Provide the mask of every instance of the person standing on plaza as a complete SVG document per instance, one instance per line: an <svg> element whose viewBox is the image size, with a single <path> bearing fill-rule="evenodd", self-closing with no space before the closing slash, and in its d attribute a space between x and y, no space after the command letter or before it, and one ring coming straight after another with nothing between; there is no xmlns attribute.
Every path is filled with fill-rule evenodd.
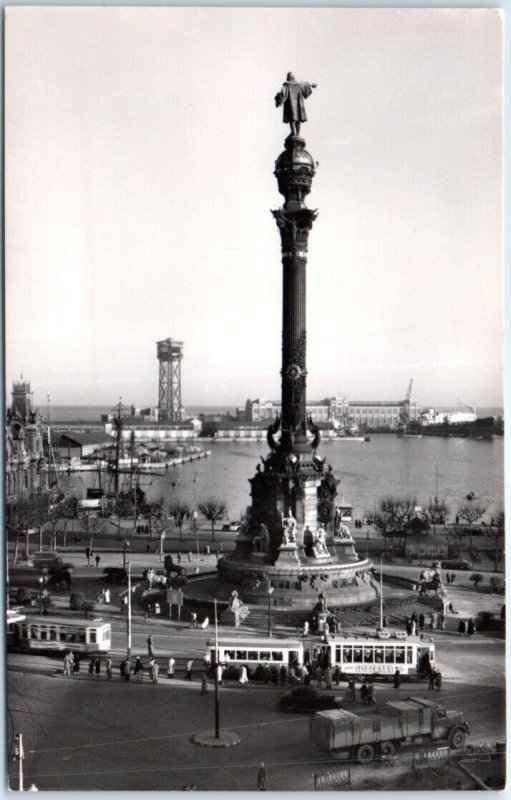
<svg viewBox="0 0 511 800"><path fill-rule="evenodd" d="M184 680L187 681L192 681L192 676L193 660L189 660L187 663L186 668L186 672Z"/></svg>
<svg viewBox="0 0 511 800"><path fill-rule="evenodd" d="M150 634L147 640L148 654L148 656L150 660L154 658L153 642L153 638L151 634Z"/></svg>
<svg viewBox="0 0 511 800"><path fill-rule="evenodd" d="M266 769L263 761L261 765L258 772L257 781L257 786L258 790L266 790Z"/></svg>
<svg viewBox="0 0 511 800"><path fill-rule="evenodd" d="M328 666L325 670L325 687L328 691L332 689L332 671L331 667Z"/></svg>
<svg viewBox="0 0 511 800"><path fill-rule="evenodd" d="M435 685L436 690L440 691L441 690L442 682L442 675L440 671L439 670L436 672Z"/></svg>
<svg viewBox="0 0 511 800"><path fill-rule="evenodd" d="M99 568L100 559L100 555L98 554L96 554L95 559L96 568Z"/></svg>
<svg viewBox="0 0 511 800"><path fill-rule="evenodd" d="M101 670L101 661L98 655L95 660L95 673L97 678L101 677L100 676Z"/></svg>
<svg viewBox="0 0 511 800"><path fill-rule="evenodd" d="M112 659L108 656L106 663L106 676L108 680L112 680Z"/></svg>
<svg viewBox="0 0 511 800"><path fill-rule="evenodd" d="M368 696L369 696L367 680L365 677L360 687L360 694L361 702L365 704L368 700Z"/></svg>
<svg viewBox="0 0 511 800"><path fill-rule="evenodd" d="M424 629L425 625L425 617L424 613L421 612L420 616L419 614L419 627L421 631Z"/></svg>
<svg viewBox="0 0 511 800"><path fill-rule="evenodd" d="M70 672L71 667L70 662L69 655L67 652L63 660L63 672L64 676L70 676L71 674L71 670Z"/></svg>
<svg viewBox="0 0 511 800"><path fill-rule="evenodd" d="M104 596L104 603L106 604L110 604L111 597L111 593L109 588L105 588L103 596Z"/></svg>
<svg viewBox="0 0 511 800"><path fill-rule="evenodd" d="M140 657L138 656L137 655L134 669L134 673L136 677L136 681L142 683L143 681L143 673L144 671L143 664Z"/></svg>
<svg viewBox="0 0 511 800"><path fill-rule="evenodd" d="M456 577L455 572L451 573L451 584L454 585Z"/></svg>
<svg viewBox="0 0 511 800"><path fill-rule="evenodd" d="M158 683L159 673L159 666L156 660L154 658L151 663L151 676L153 684L154 684Z"/></svg>
<svg viewBox="0 0 511 800"><path fill-rule="evenodd" d="M73 673L77 675L80 673L80 658L78 653L74 654L73 655L74 660L73 667Z"/></svg>
<svg viewBox="0 0 511 800"><path fill-rule="evenodd" d="M172 679L174 677L175 659L171 656L170 655L168 662L167 677L168 679Z"/></svg>
<svg viewBox="0 0 511 800"><path fill-rule="evenodd" d="M249 682L248 674L246 666L242 665L240 669L239 684L244 684Z"/></svg>
<svg viewBox="0 0 511 800"><path fill-rule="evenodd" d="M356 702L356 681L354 677L351 677L348 682L348 695L352 701Z"/></svg>
<svg viewBox="0 0 511 800"><path fill-rule="evenodd" d="M467 633L467 628L466 619L461 619L458 628L458 632L463 636Z"/></svg>
<svg viewBox="0 0 511 800"><path fill-rule="evenodd" d="M206 672L203 672L201 678L201 695L205 695L209 693L207 674Z"/></svg>
<svg viewBox="0 0 511 800"><path fill-rule="evenodd" d="M374 693L374 685L373 680L369 679L367 687L367 700L369 705L371 704L375 704Z"/></svg>
<svg viewBox="0 0 511 800"><path fill-rule="evenodd" d="M221 664L216 665L216 675L217 681L219 686L221 686L223 682L223 668Z"/></svg>
<svg viewBox="0 0 511 800"><path fill-rule="evenodd" d="M431 669L429 673L429 684L428 689L430 690L434 690L435 688L435 683L437 674L435 670Z"/></svg>
<svg viewBox="0 0 511 800"><path fill-rule="evenodd" d="M89 676L92 676L94 673L95 665L95 661L94 657L91 657L88 668L88 672Z"/></svg>
<svg viewBox="0 0 511 800"><path fill-rule="evenodd" d="M316 668L315 673L317 688L320 689L322 688L323 675L323 671L319 664L318 664Z"/></svg>
<svg viewBox="0 0 511 800"><path fill-rule="evenodd" d="M468 635L470 638L475 634L476 630L475 622L474 622L473 618L468 619L467 631Z"/></svg>
<svg viewBox="0 0 511 800"><path fill-rule="evenodd" d="M450 577L450 573L447 572L446 575L446 582L448 586L449 586L451 582Z"/></svg>
<svg viewBox="0 0 511 800"><path fill-rule="evenodd" d="M400 688L401 678L400 670L396 669L394 674L393 683L393 688L398 689Z"/></svg>
<svg viewBox="0 0 511 800"><path fill-rule="evenodd" d="M125 681L130 681L131 668L131 664L129 660L129 659L126 658L123 663L122 676L123 677Z"/></svg>

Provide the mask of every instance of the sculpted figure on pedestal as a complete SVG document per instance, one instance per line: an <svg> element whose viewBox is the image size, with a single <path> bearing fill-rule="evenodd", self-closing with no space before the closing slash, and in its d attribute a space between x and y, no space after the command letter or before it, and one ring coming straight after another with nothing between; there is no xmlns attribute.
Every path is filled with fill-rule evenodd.
<svg viewBox="0 0 511 800"><path fill-rule="evenodd" d="M282 545L292 544L296 544L296 534L297 524L296 520L293 516L291 508L290 510L289 508L288 517L284 517L283 513L281 514L282 520L283 531L282 540Z"/></svg>
<svg viewBox="0 0 511 800"><path fill-rule="evenodd" d="M296 81L293 73L289 72L280 92L275 96L275 102L277 107L283 105L283 122L290 124L292 135L299 135L301 122L307 121L304 100L309 97L313 90L318 85L305 82Z"/></svg>

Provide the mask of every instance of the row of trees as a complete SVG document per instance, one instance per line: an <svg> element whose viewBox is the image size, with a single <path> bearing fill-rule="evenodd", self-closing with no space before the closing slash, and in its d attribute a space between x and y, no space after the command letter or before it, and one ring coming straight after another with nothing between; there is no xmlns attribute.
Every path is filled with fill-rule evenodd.
<svg viewBox="0 0 511 800"><path fill-rule="evenodd" d="M435 498L430 500L427 506L418 508L416 497L407 497L387 496L382 499L375 511L371 512L372 525L384 536L386 550L388 539L399 535L402 536L413 530L415 521L418 527L422 524L422 530L427 531L433 526L445 524L450 511L444 499ZM469 495L458 507L456 514L456 525L452 530L452 534L458 541L460 553L462 551L463 541L468 535L470 551L473 549L473 525L481 520L488 509ZM485 535L494 541L495 570L497 567L499 545L503 539L505 527L505 518L503 509L498 511L493 525L485 526Z"/></svg>

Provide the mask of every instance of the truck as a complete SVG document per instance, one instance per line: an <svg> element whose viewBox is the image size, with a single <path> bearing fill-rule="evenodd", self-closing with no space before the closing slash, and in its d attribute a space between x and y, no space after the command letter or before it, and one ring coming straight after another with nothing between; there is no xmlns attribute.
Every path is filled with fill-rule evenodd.
<svg viewBox="0 0 511 800"><path fill-rule="evenodd" d="M435 743L455 749L463 748L469 727L463 718L462 712L447 710L436 702L418 697L408 697L405 699L388 702L371 713L355 714L344 709L322 711L315 714L310 720L310 738L322 750L338 754L343 758L355 758L362 764L370 763L375 757L391 758L404 744Z"/></svg>

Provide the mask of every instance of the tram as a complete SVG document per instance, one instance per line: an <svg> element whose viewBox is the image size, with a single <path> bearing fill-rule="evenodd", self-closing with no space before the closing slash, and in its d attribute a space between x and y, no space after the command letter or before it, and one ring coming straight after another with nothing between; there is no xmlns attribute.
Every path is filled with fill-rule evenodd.
<svg viewBox="0 0 511 800"><path fill-rule="evenodd" d="M205 661L210 664L220 663L225 667L238 667L245 666L250 674L258 666L273 667L318 664L322 667L338 668L343 678L354 676L367 676L385 678L392 677L398 668L402 678L425 678L435 663L435 645L415 637L406 637L402 639L396 635L383 641L375 635L359 633L329 636L327 641L319 637L291 638L282 639L273 638L220 637L208 640Z"/></svg>
<svg viewBox="0 0 511 800"><path fill-rule="evenodd" d="M107 653L111 647L111 624L103 622L102 617L88 620L71 619L65 617L49 616L47 617L27 617L22 620L9 624L9 643L11 649L33 652L41 652L45 651L62 652L71 650L81 653Z"/></svg>

